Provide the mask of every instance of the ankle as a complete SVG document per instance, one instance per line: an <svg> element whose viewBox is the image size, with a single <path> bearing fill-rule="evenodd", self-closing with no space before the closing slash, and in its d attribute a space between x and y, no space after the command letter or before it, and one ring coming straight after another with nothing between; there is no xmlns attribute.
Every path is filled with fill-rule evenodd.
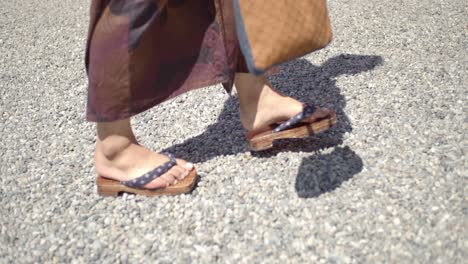
<svg viewBox="0 0 468 264"><path fill-rule="evenodd" d="M117 159L120 154L121 154L132 145L137 143L135 140L130 138L118 135L109 136L102 140L98 138L96 145L96 156L104 158L109 161Z"/></svg>
<svg viewBox="0 0 468 264"><path fill-rule="evenodd" d="M274 93L272 89L267 83L263 83L260 88L256 87L255 91L251 91L239 98L240 117L242 125L245 129L249 130L253 128L255 123L262 120L257 120L267 114L274 109L275 105L275 101L271 99L275 99Z"/></svg>
<svg viewBox="0 0 468 264"><path fill-rule="evenodd" d="M137 143L131 127L130 119L126 118L128 119L124 119L111 122L103 122L97 123L97 131L96 152L96 156L100 158L104 158L108 160L112 160L116 158L122 152L133 144Z"/></svg>
<svg viewBox="0 0 468 264"><path fill-rule="evenodd" d="M241 109L250 110L255 107L265 92L267 85L267 80L262 76L255 76L251 74L236 74L235 81L235 85L237 92Z"/></svg>
<svg viewBox="0 0 468 264"><path fill-rule="evenodd" d="M268 86L268 84L264 84L260 87L256 87L251 90L254 90L239 96L239 105L241 114L246 116L253 115L264 108L270 101L273 95L271 87Z"/></svg>

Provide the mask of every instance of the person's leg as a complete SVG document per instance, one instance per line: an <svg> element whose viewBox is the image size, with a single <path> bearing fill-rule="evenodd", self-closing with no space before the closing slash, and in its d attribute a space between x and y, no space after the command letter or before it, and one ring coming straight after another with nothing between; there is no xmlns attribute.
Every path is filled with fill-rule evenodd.
<svg viewBox="0 0 468 264"><path fill-rule="evenodd" d="M103 177L121 181L132 179L140 176L169 160L165 155L158 154L138 144L131 127L130 119L124 119L118 121L97 123L97 138L94 158L95 166L97 173ZM191 169L193 168L193 164L177 159L178 165L172 168L160 177L144 186L149 189L164 187L170 184L174 184L186 177Z"/></svg>
<svg viewBox="0 0 468 264"><path fill-rule="evenodd" d="M236 73L235 78L235 86L237 91L240 104L240 115L242 124L246 130L253 130L266 125L281 121L287 120L302 110L303 106L300 102L290 97L283 95L274 89L265 76L256 76L249 73Z"/></svg>

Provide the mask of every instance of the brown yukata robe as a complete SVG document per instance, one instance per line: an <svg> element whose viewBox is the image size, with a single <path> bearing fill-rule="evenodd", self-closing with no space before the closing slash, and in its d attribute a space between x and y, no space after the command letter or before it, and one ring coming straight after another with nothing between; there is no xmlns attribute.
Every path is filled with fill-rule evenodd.
<svg viewBox="0 0 468 264"><path fill-rule="evenodd" d="M97 122L108 122L130 117L146 110L168 99L194 89L222 83L227 91L231 91L235 72L248 72L240 51L236 35L233 8L230 0L92 0L91 11L86 57L86 65L89 81L86 120Z"/></svg>

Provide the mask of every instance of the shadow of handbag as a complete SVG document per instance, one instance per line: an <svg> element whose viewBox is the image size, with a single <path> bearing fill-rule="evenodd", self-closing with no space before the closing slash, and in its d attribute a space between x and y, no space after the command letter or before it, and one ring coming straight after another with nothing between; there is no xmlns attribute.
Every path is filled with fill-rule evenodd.
<svg viewBox="0 0 468 264"><path fill-rule="evenodd" d="M331 27L326 4L326 0L233 0L237 33L241 49L250 72L257 75L263 73L273 66L302 56L313 51L323 48L331 41L332 37Z"/></svg>

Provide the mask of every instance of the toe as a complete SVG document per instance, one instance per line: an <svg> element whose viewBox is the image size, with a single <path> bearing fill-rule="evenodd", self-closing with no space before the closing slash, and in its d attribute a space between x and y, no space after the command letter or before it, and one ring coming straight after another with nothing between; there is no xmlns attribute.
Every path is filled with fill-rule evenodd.
<svg viewBox="0 0 468 264"><path fill-rule="evenodd" d="M194 169L194 167L193 163L187 162L184 166L184 168L188 171L190 171Z"/></svg>
<svg viewBox="0 0 468 264"><path fill-rule="evenodd" d="M191 171L194 167L193 163L188 162L180 159L177 159L177 164L181 167L189 171Z"/></svg>
<svg viewBox="0 0 468 264"><path fill-rule="evenodd" d="M176 180L177 180L175 176L169 171L168 172L162 175L161 178L166 181L166 186L173 185L174 185Z"/></svg>
<svg viewBox="0 0 468 264"><path fill-rule="evenodd" d="M323 118L331 115L332 113L332 109L328 108L320 108L316 111L316 115L314 112L314 116L315 114L317 118Z"/></svg>
<svg viewBox="0 0 468 264"><path fill-rule="evenodd" d="M166 173L144 186L144 188L149 189L163 188L174 184L176 180L176 179L173 175L168 172Z"/></svg>
<svg viewBox="0 0 468 264"><path fill-rule="evenodd" d="M189 171L181 166L175 166L167 172L174 176L178 181L182 180L188 175Z"/></svg>
<svg viewBox="0 0 468 264"><path fill-rule="evenodd" d="M159 188L163 188L168 186L177 184L177 182L183 180L189 173L194 167L194 165L193 164L180 159L176 159L178 165L174 166L165 173L156 179L144 186L144 188L152 189Z"/></svg>
<svg viewBox="0 0 468 264"><path fill-rule="evenodd" d="M318 108L312 115L305 119L305 121L309 122L313 122L319 119L322 119L331 116L333 112L333 110L328 108Z"/></svg>

